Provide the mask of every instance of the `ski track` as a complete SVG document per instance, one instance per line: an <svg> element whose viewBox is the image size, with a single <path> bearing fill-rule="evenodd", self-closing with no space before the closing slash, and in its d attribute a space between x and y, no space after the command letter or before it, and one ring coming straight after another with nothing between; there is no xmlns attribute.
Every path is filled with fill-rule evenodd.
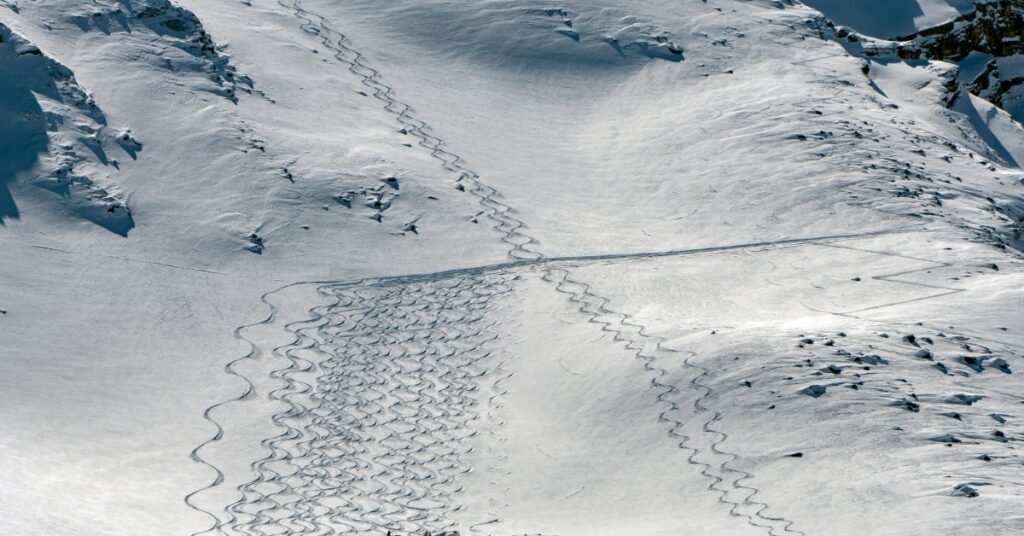
<svg viewBox="0 0 1024 536"><path fill-rule="evenodd" d="M480 418L473 393L480 389L479 382L491 369L492 352L486 346L498 336L485 314L494 307L494 297L510 292L515 275L457 277L405 284L325 285L318 290L334 301L313 310L310 319L285 326L294 336L292 342L273 351L290 364L270 374L281 386L268 395L286 408L272 417L281 433L263 442L268 455L251 465L256 478L238 488L240 499L228 507L228 520L213 528L236 534L330 534L393 530L409 533L448 527L443 513L458 508L455 496L460 490L457 478L471 469L462 459L471 450L466 440L476 433L472 422Z"/></svg>
<svg viewBox="0 0 1024 536"><path fill-rule="evenodd" d="M476 286L493 289L499 280L503 291L488 295L484 309L490 310L492 297L514 291L514 281L521 273L538 273L579 307L579 311L643 361L659 404L666 407L657 415L679 447L690 452L689 460L709 481L708 490L716 493L731 515L766 530L769 535L800 534L787 519L767 515L768 505L755 499L759 490L748 483L754 475L733 466L739 458L720 447L729 437L714 426L723 416L704 403L715 391L702 381L711 371L692 362L692 355L682 360L680 351L666 347L664 338L650 335L627 315L611 311L608 300L593 292L587 284L571 279L569 269L588 264L634 262L657 258L743 250L830 244L922 230L919 226L909 228L655 252L559 257L515 261L437 272L341 281L297 282L263 294L261 299L270 311L261 321L235 329L235 337L249 345L249 353L228 363L224 370L246 382L243 394L209 407L203 416L217 428L214 435L191 452L192 459L217 473L212 483L187 495L185 503L214 520L209 529L192 534L278 534L272 528L287 528L287 534L334 534L415 526L416 531L449 526L442 513L401 502L397 486L419 482L402 476L413 468L391 467L381 462L390 454L367 455L366 446L382 438L364 434L362 442L352 441L354 431L381 425L377 415L384 410L397 423L394 399L384 408L369 398L388 396L386 387L410 374L429 374L433 385L446 376L429 359L411 372L386 363L393 353L380 348L396 342L395 334L415 331L402 323L413 313L388 305L393 296L406 296L405 306L415 308L432 321L420 328L422 338L448 326L449 315L468 305L437 297L446 292L431 285ZM194 504L196 496L223 483L224 473L201 457L199 451L223 438L223 430L212 414L221 407L250 398L256 393L253 381L234 371L235 364L264 357L256 343L246 338L246 330L274 322L279 313L270 296L297 285L319 285L318 293L330 303L311 310L309 319L286 325L293 340L270 353L289 362L270 376L283 385L267 395L285 405L285 410L271 417L281 433L261 443L269 454L251 465L256 478L239 487L239 499L227 507L227 519ZM485 417L497 442L504 443L500 419L495 413L507 388L501 385L513 375L504 361L489 365L478 360L473 364L490 368L478 374L493 378L484 416L463 394L455 397L463 402L443 410L459 416L464 436L454 442L458 444L475 433L470 424ZM700 437L688 437L680 432L686 423L672 416L682 407L670 398L682 391L679 386L664 381L670 370L655 364L656 358L668 359L693 373L686 386L700 395L691 406L703 418ZM472 469L464 466L452 474L423 478L436 481L404 497L424 498L427 491L446 501L443 508L458 509L451 486L456 476ZM376 487L346 500L344 509L325 507L344 490L365 482L376 482ZM403 518L368 499L371 493L382 493L396 504L420 514ZM366 390L362 398L342 400L330 395L354 377ZM349 333L350 345L342 349L335 342L343 338L325 332L364 329L361 340ZM499 337L489 326L490 337L467 350L449 349L448 358L457 358L453 352L477 350ZM414 406L406 416L423 416L424 406ZM333 440L345 443L343 451L324 446ZM301 357L299 350L314 351L321 359ZM375 384L359 379L373 372ZM379 360L381 368L363 370ZM438 355L436 349L416 356ZM461 388L446 384L441 391ZM477 525L500 522L498 517ZM916 284L892 278L895 283ZM318 481L301 480L315 475Z"/></svg>
<svg viewBox="0 0 1024 536"><path fill-rule="evenodd" d="M514 210L497 199L500 195L495 189L481 182L478 174L467 167L461 157L446 150L443 140L435 136L426 122L414 116L411 105L397 99L392 88L383 82L380 73L368 64L361 54L349 45L347 37L332 28L326 18L303 8L301 0L278 0L278 4L293 11L303 23L299 26L307 33L319 37L324 47L333 52L336 59L347 66L349 71L361 79L361 81L406 130L408 134L419 140L419 145L429 150L432 157L439 161L445 169L455 174L459 185L477 198L484 210L483 214L494 223L494 229L500 233L503 241L511 248L509 255L514 259L541 259L543 255L530 250L529 246L536 244L536 240L525 234L525 223L514 216Z"/></svg>
<svg viewBox="0 0 1024 536"><path fill-rule="evenodd" d="M193 536L210 532L220 527L222 523L220 517L215 513L205 509L195 503L195 499L203 492L217 487L223 483L225 476L223 472L216 466L203 459L200 454L204 448L223 439L224 430L220 423L213 417L213 413L220 408L236 402L241 402L255 395L256 391L254 383L244 375L235 370L235 366L244 361L257 359L262 355L259 346L244 337L243 333L247 329L272 323L277 315L277 307L268 299L271 295L296 284L291 284L265 293L260 298L262 303L269 309L269 313L260 321L238 327L234 331L234 337L246 343L249 349L246 354L230 361L225 365L224 370L226 374L239 378L244 384L243 392L232 398L211 405L203 412L203 418L215 427L215 433L208 439L196 446L190 453L190 459L194 462L210 468L215 474L215 478L207 485L191 492L185 496L184 501L190 508L206 515L211 519L212 524L210 528L201 532L194 532Z"/></svg>
<svg viewBox="0 0 1024 536"><path fill-rule="evenodd" d="M610 300L593 292L590 285L571 278L569 271L563 268L550 268L545 271L543 278L554 285L558 292L568 295L588 321L597 325L617 342L622 344L643 362L644 369L653 375L650 386L656 390L658 403L667 407L658 414L659 421L669 426L668 434L676 441L679 448L691 452L687 462L700 468L701 474L711 481L707 489L717 494L719 502L728 507L731 516L743 519L752 526L765 529L772 536L804 533L792 528L793 522L781 517L769 516L766 512L768 505L755 499L760 490L745 482L753 478L752 474L731 466L739 457L720 448L729 436L712 425L722 419L722 413L708 408L704 402L716 392L702 381L711 371L692 362L693 355L680 359L680 352L665 345L666 341L663 337L648 334L643 326L635 323L629 315L614 311L608 307ZM686 423L673 417L682 408L669 397L681 391L676 385L661 382L671 371L658 364L659 359L669 359L696 374L689 379L689 386L697 392L704 393L692 403L696 413L706 417L701 426L702 437L690 437L681 433ZM710 463L697 459L702 454L711 453L717 461Z"/></svg>
<svg viewBox="0 0 1024 536"><path fill-rule="evenodd" d="M965 289L929 284L897 278L907 275L934 270L953 267L954 263L932 259L915 257L889 252L870 250L835 244L822 244L823 246L864 252L921 262L931 263L933 265L920 268L900 271L892 273L873 276L872 279L880 281L900 283L938 291L937 293L922 297L888 303L836 314L854 317L859 313L910 303L934 299L964 292Z"/></svg>
<svg viewBox="0 0 1024 536"><path fill-rule="evenodd" d="M216 428L214 435L191 451L191 459L215 472L212 483L187 495L184 502L214 520L207 530L193 534L327 535L390 530L414 532L452 527L445 514L458 509L459 476L471 471L464 458L471 448L467 440L476 434L475 421L486 419L498 444L503 443L500 418L494 413L507 389L501 384L513 375L487 346L500 337L486 316L498 306L495 298L514 291L518 271L536 271L577 306L581 314L642 361L661 409L657 417L680 449L690 452L688 459L709 482L707 487L733 516L774 536L802 534L788 518L770 514L750 473L735 466L741 458L722 447L730 437L716 426L724 416L706 403L716 392L705 380L712 372L651 333L627 315L610 309L610 301L571 276L570 269L585 263L618 262L742 249L832 242L921 230L921 226L870 232L666 251L548 258L532 249L538 244L493 187L489 187L416 116L410 105L397 99L392 88L324 17L303 8L300 0L277 0L280 5L293 11L303 31L318 37L392 115L479 203L510 252L508 262L441 272L339 282L297 282L260 297L270 312L262 321L237 328L234 336L250 345L249 353L226 364L225 371L245 382L243 394L208 407L202 416ZM238 499L226 508L225 519L195 504L196 496L225 482L222 470L201 458L201 450L223 439L223 428L213 416L217 409L255 395L255 383L234 370L236 363L263 357L258 345L245 337L245 330L274 322L278 312L268 297L286 287L319 283L318 291L329 303L312 309L308 319L285 325L293 340L271 352L289 364L269 375L279 386L267 395L285 408L271 418L280 433L261 442L267 455L250 465L255 478L238 487ZM683 391L669 379L670 368L680 366L690 376L685 386L694 396L692 412L700 417L699 434L683 434L682 405L672 399ZM482 414L474 396L484 378L490 378L490 397ZM496 517L469 529L499 521Z"/></svg>

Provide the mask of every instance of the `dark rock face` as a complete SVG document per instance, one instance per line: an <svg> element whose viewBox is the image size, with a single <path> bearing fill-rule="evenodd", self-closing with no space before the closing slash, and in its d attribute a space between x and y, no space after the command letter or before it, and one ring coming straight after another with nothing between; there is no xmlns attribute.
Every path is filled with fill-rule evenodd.
<svg viewBox="0 0 1024 536"><path fill-rule="evenodd" d="M975 10L948 23L925 30L899 40L912 42L910 47L901 47L901 57L924 57L928 59L959 61L974 51L998 58L1003 58L1024 53L1024 0L1003 0L991 3L981 3L975 6ZM998 61L992 60L983 72L973 80L964 81L965 89L1004 109L1008 108L1007 97L1024 85L1024 73L1000 72Z"/></svg>
<svg viewBox="0 0 1024 536"><path fill-rule="evenodd" d="M865 58L894 56L906 61L929 60L960 62L973 53L992 58L980 73L970 75L970 79L965 79L953 72L945 81L944 85L948 96L945 100L946 105L952 107L963 89L978 96L1007 111L1019 121L1024 121L1024 70L1019 67L1023 62L1015 60L1024 54L1024 0L997 0L989 2L976 1L972 11L949 22L908 35L889 40L866 37L841 26L837 27L830 22L825 25L834 32L832 36L850 48L857 48Z"/></svg>
<svg viewBox="0 0 1024 536"><path fill-rule="evenodd" d="M999 70L999 61L993 60L987 66L984 72L968 84L968 90L972 93L986 99L995 105L1005 109L1009 108L1007 100L1018 88L1024 87L1024 73L1004 73Z"/></svg>
<svg viewBox="0 0 1024 536"><path fill-rule="evenodd" d="M903 41L910 41L930 59L946 59L958 61L964 58L972 51L976 51L999 57L1024 53L1024 0L1003 0L999 2L978 4L974 11L946 24L923 30L916 34L898 40Z"/></svg>

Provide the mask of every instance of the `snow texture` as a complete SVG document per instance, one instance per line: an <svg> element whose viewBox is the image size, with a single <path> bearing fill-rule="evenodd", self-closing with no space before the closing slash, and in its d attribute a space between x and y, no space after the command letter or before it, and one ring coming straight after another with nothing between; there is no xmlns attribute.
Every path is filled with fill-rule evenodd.
<svg viewBox="0 0 1024 536"><path fill-rule="evenodd" d="M1016 1L653 0L649 1L361 0L0 0L0 441L2 534L43 535L505 535L1016 535L1024 532L1021 442L1024 432L1024 129L1021 125L1022 60L1016 42L993 44L987 37L1008 25L983 18L1019 8Z"/></svg>

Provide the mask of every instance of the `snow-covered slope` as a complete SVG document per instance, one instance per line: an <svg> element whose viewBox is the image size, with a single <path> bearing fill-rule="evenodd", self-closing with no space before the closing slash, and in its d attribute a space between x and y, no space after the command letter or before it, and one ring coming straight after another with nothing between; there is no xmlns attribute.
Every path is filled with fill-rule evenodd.
<svg viewBox="0 0 1024 536"><path fill-rule="evenodd" d="M1018 534L1024 530L1020 453L1024 356L1024 145L1012 91L998 101L977 80L1004 80L1017 58L975 45L961 58L929 54L929 29L974 13L975 2L917 1L868 3L710 0L623 2L276 0L3 0L0 4L0 218L0 438L4 532L27 535L398 534L579 534L809 535Z"/></svg>

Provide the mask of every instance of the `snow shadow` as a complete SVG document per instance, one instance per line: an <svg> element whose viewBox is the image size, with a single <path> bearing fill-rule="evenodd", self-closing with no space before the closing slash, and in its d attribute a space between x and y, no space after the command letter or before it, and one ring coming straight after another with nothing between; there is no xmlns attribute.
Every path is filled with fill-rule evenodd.
<svg viewBox="0 0 1024 536"><path fill-rule="evenodd" d="M803 3L821 12L836 23L850 27L866 35L883 38L892 38L913 34L918 30L915 20L925 15L918 0L804 0Z"/></svg>
<svg viewBox="0 0 1024 536"><path fill-rule="evenodd" d="M1004 144L1000 138L992 129L989 124L990 117L983 117L972 103L969 94L962 94L955 105L954 110L965 115L983 141L1007 164L1014 167L1021 168L1024 162L1019 162ZM987 111L987 115L996 113L997 108L994 107Z"/></svg>
<svg viewBox="0 0 1024 536"><path fill-rule="evenodd" d="M18 76L1 76L0 81L0 226L8 219L17 219L21 216L11 191L11 185L20 173L31 169L37 165L40 155L47 152L49 142L44 113L34 95ZM12 73L4 64L10 62L9 58L0 58L0 72ZM0 34L0 42L4 41Z"/></svg>

